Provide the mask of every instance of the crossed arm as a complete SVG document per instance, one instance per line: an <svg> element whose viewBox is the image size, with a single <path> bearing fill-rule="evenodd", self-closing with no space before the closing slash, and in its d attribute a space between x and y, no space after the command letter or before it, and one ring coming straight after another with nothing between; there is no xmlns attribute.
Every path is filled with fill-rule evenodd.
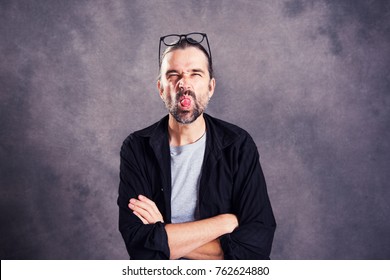
<svg viewBox="0 0 390 280"><path fill-rule="evenodd" d="M168 238L168 245L170 249L170 259L177 259L182 257L190 259L223 259L224 255L218 238L222 235L232 232L238 225L238 221L236 216L232 214L221 214L210 218L192 222L173 224L166 224L165 227ZM134 198L130 199L128 206L139 219L145 224L153 224L157 222L164 222L163 218L159 210L153 201L139 194L138 199Z"/></svg>

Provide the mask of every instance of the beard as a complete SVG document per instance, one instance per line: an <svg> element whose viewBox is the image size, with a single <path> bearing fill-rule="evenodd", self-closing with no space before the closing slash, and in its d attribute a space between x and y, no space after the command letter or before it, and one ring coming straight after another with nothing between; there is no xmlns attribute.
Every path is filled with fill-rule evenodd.
<svg viewBox="0 0 390 280"><path fill-rule="evenodd" d="M181 91L177 92L174 99L168 96L164 100L165 105L169 112L175 119L178 123L185 124L189 124L195 121L205 110L208 104L208 100L206 101L198 100L194 91L188 90L185 91ZM185 95L186 95L192 98L192 108L188 110L184 110L180 108L180 98Z"/></svg>

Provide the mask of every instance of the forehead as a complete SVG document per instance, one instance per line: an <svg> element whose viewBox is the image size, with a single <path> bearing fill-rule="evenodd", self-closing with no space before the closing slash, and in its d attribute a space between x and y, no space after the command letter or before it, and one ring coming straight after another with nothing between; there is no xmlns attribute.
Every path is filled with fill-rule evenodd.
<svg viewBox="0 0 390 280"><path fill-rule="evenodd" d="M184 49L177 49L167 53L162 62L162 69L165 68L182 68L182 67L186 68L190 67L191 68L201 68L208 69L208 61L206 55L200 50L194 47L188 47Z"/></svg>

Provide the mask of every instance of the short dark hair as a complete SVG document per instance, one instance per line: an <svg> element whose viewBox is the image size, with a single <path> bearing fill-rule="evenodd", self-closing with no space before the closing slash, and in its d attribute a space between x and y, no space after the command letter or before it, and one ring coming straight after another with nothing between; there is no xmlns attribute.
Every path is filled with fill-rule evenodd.
<svg viewBox="0 0 390 280"><path fill-rule="evenodd" d="M182 40L176 44L172 46L170 46L166 49L165 50L161 56L159 68L159 72L158 79L159 81L161 78L161 65L163 60L167 54L178 49L185 49L189 47L194 47L200 50L204 53L207 58L208 64L208 70L210 78L210 79L213 78L213 70L212 61L210 56L206 50L200 43L196 42L189 38L185 39L187 40Z"/></svg>

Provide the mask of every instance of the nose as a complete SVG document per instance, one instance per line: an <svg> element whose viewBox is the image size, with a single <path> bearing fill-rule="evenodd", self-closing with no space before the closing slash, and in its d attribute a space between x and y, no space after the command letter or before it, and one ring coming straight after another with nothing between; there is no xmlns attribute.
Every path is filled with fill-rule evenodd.
<svg viewBox="0 0 390 280"><path fill-rule="evenodd" d="M185 75L184 74L180 80L179 79L178 85L179 89L183 90L187 90L190 89L191 85L190 84L189 78Z"/></svg>

